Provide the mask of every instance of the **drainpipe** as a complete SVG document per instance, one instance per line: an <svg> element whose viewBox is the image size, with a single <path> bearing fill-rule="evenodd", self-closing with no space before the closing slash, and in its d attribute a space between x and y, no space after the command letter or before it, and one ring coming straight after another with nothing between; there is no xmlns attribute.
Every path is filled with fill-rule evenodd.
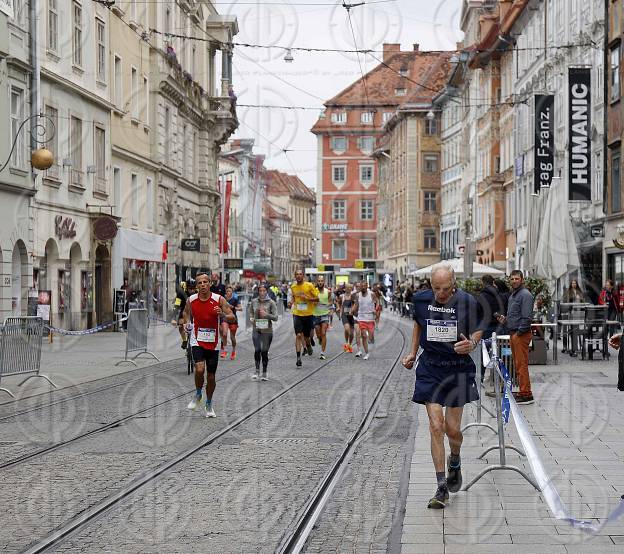
<svg viewBox="0 0 624 554"><path fill-rule="evenodd" d="M38 18L37 14L38 8L38 0L30 0L29 5L30 54L30 61L32 70L30 82L31 88L30 101L31 99L31 115L41 114L40 89L40 65L38 53ZM38 147L36 140L38 128L37 127L40 123L37 118L33 118L30 125L31 133L31 151Z"/></svg>

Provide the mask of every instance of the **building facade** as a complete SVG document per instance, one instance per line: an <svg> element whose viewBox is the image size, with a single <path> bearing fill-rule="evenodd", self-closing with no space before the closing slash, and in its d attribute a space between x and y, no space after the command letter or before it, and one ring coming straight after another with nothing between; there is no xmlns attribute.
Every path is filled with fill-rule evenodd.
<svg viewBox="0 0 624 554"><path fill-rule="evenodd" d="M622 88L622 41L624 37L623 4L622 0L616 0L607 3L608 9L606 58L607 56L606 91L607 129L606 140L607 184L605 198L605 228L604 257L605 277L624 283L624 208L622 190L622 172L623 168L621 152L624 133L624 96Z"/></svg>
<svg viewBox="0 0 624 554"><path fill-rule="evenodd" d="M176 282L181 276L182 262L193 268L218 268L217 237L219 206L217 160L219 149L236 127L235 97L231 88L231 41L237 30L236 18L219 16L212 3L117 3L109 9L103 4L64 0L39 4L36 12L37 32L31 38L27 2L13 1L15 14L0 13L3 31L0 41L1 82L6 93L0 100L11 131L8 144L0 141L0 151L4 152L17 136L16 147L6 170L0 173L1 205L9 210L13 224L2 228L0 263L3 275L0 302L1 315L22 314L48 297L52 325L76 330L112 319L114 289L124 285L155 317L164 317L174 299ZM17 134L17 129L31 114L44 113L43 126L56 131L47 145L56 160L47 171L32 171L28 155L35 145L26 144L28 133ZM200 238L201 251L181 255L181 238ZM215 41L178 41L165 33L196 35L207 31ZM151 27L166 31L152 34Z"/></svg>
<svg viewBox="0 0 624 554"><path fill-rule="evenodd" d="M32 114L31 105L30 61L28 44L30 40L27 4L15 3L12 10L8 6L0 13L0 116L4 132L0 133L0 168L7 162L0 172L0 218L3 223L0 227L0 321L11 315L26 315L29 289L32 277L33 229L33 198L36 193L35 174L31 171L30 158L31 145L28 140L30 126L27 121L20 132L20 126ZM15 147L11 154L13 143Z"/></svg>
<svg viewBox="0 0 624 554"><path fill-rule="evenodd" d="M287 251L289 255L288 261L283 264L284 277L291 278L294 273L295 269L313 266L314 242L315 235L314 228L314 221L316 206L316 195L299 178L276 170L267 170L267 198L269 205L281 216L286 215L288 220L281 218L283 229L280 233L282 240L286 240L288 231L290 236L288 247L282 242L279 249L285 255Z"/></svg>
<svg viewBox="0 0 624 554"><path fill-rule="evenodd" d="M401 282L417 269L433 264L440 259L440 181L441 173L440 110L432 103L435 93L448 79L450 53L431 53L415 51L397 54L387 62L391 67L394 62L398 75L411 78L409 90L383 128L385 134L375 156L379 165L378 213L377 230L380 250L379 263L385 273L394 274ZM415 84L420 82L427 83L426 87Z"/></svg>

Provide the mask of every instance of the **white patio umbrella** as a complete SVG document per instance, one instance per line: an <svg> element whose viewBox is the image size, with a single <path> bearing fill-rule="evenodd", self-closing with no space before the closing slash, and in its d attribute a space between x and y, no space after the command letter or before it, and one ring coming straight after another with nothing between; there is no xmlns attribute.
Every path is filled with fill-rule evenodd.
<svg viewBox="0 0 624 554"><path fill-rule="evenodd" d="M477 276L488 274L494 276L504 275L504 272L493 267L473 262L473 275ZM445 260L441 262L452 267L457 277L462 277L464 274L464 258L456 258L449 260ZM432 268L438 264L434 264L415 271L411 273L412 276L421 277L430 276Z"/></svg>
<svg viewBox="0 0 624 554"><path fill-rule="evenodd" d="M568 272L581 267L573 229L568 209L568 203L564 195L564 188L561 180L555 179L548 193L540 235L535 256L535 266L537 274L542 277L553 280L559 279Z"/></svg>

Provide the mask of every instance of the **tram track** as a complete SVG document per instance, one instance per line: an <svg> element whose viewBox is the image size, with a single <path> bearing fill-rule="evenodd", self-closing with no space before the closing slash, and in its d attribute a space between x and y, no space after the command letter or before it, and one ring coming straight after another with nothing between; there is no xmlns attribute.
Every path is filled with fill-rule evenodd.
<svg viewBox="0 0 624 554"><path fill-rule="evenodd" d="M140 416L169 403L188 396L195 391L194 387L174 396L161 401L109 422L90 430L44 448L23 454L5 462L0 462L0 471L7 469L20 463L40 457L82 440L118 427ZM247 365L216 380L220 383L255 368L255 365ZM166 371L162 371L123 383L125 386L157 376ZM280 359L290 353L290 350L286 350L272 357L272 360ZM100 390L106 391L114 387L108 387ZM31 409L24 413L30 413Z"/></svg>
<svg viewBox="0 0 624 554"><path fill-rule="evenodd" d="M99 381L108 380L112 380L124 375L135 374L140 371L146 371L141 376L132 378L118 383L113 383L88 391L58 399L45 404L34 406L12 413L0 416L0 423L7 420L31 413L35 411L50 408L65 403L70 402L137 382L155 375L158 375L177 370L177 367L170 367L180 360L186 368L186 358L184 354L180 354L180 358L129 370L114 374L98 378L85 382L35 394L24 399L24 401L35 401L40 400L42 396L48 395L52 395L75 388L89 386ZM15 399L9 401L0 403L0 411L4 408L16 404ZM254 350L245 344L239 344L242 348L251 352ZM245 335L244 339L250 339L251 334L247 330L241 333ZM167 365L167 367L151 372L152 369L163 365ZM239 341L242 343L241 339L243 335L239 335Z"/></svg>
<svg viewBox="0 0 624 554"><path fill-rule="evenodd" d="M165 462L153 468L110 495L66 521L40 540L30 546L25 552L31 553L47 551L78 533L82 529L102 518L110 511L142 490L148 485L176 466L190 459L197 453L233 431L254 416L274 404L291 391L332 365L344 355L339 353L293 382L236 419ZM351 457L373 421L381 397L390 378L397 367L406 343L406 334L397 326L402 342L398 355L382 379L355 430L349 437L340 453L297 516L294 525L286 531L279 547L281 552L298 552L305 541L343 472Z"/></svg>

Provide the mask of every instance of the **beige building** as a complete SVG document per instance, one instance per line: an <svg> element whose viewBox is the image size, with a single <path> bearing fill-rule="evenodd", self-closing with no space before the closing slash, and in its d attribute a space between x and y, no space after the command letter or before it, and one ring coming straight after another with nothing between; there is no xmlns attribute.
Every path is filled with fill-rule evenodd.
<svg viewBox="0 0 624 554"><path fill-rule="evenodd" d="M379 239L379 264L389 273L393 273L400 280L404 280L413 271L439 261L440 257L440 139L440 123L439 112L432 102L434 91L446 80L450 68L449 61L451 53L437 53L412 51L406 66L411 81L427 81L428 89L413 84L405 99L384 126L385 134L375 154L379 164L378 218L377 231Z"/></svg>
<svg viewBox="0 0 624 554"><path fill-rule="evenodd" d="M287 278L291 278L296 268L310 267L314 265L313 259L315 244L314 220L316 207L316 195L298 177L270 169L267 173L267 198L271 203L278 213L287 215L290 221L284 220L280 232L282 237L288 228L290 232L289 263L282 266ZM282 246L281 253L282 258L285 254Z"/></svg>
<svg viewBox="0 0 624 554"><path fill-rule="evenodd" d="M112 319L113 290L125 283L152 315L164 317L172 303L177 279L185 277L183 269L218 269L217 240L219 203L217 161L218 150L237 126L235 99L231 89L231 41L238 30L235 17L218 15L212 2L117 2L109 9L100 3L73 0L38 3L38 36L29 37L28 3L13 1L14 14L0 12L0 81L6 91L7 126L17 138L13 159L0 176L0 203L14 222L1 231L0 267L3 277L0 289L0 314L26 313L30 297L41 291L50 292L52 325L74 330ZM56 161L46 172L30 171L28 133L17 135L19 124L41 109L56 132L48 145ZM181 253L182 239L199 239L200 250ZM168 33L211 37L211 42L174 38ZM31 93L28 74L41 79L40 89ZM0 152L8 154L8 145L0 141Z"/></svg>

